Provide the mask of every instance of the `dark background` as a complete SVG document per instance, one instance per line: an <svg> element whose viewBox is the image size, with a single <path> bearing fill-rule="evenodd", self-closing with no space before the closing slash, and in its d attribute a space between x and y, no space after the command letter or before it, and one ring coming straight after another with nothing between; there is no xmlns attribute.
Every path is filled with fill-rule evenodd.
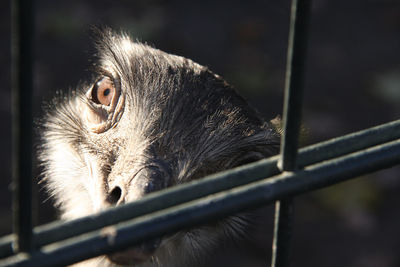
<svg viewBox="0 0 400 267"><path fill-rule="evenodd" d="M289 1L154 1L59 1L44 0L35 2L35 28L34 118L41 118L41 106L44 100L49 100L56 90L72 88L81 80L89 76L93 50L91 26L107 26L128 32L135 38L168 52L190 58L223 76L269 120L281 113L289 18ZM337 1L319 0L313 3L309 43L303 117L304 125L308 131L306 145L398 119L400 112L400 1L392 0ZM340 266L393 267L400 266L400 191L399 166L308 194L296 198L293 250L293 266ZM2 126L0 148L1 175L0 182L0 235L11 232L11 195L9 190L11 181L10 58L10 8L8 2L1 4L0 19L0 67L0 117ZM56 218L45 193L41 192L36 206L39 213L37 223L43 223ZM268 212L268 224L258 243L268 259L271 245L272 218ZM40 172L34 169L35 184Z"/></svg>

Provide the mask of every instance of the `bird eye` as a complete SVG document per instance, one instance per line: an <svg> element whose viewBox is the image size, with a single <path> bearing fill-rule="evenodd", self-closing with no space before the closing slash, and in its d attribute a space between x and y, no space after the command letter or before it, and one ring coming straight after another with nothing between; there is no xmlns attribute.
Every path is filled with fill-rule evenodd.
<svg viewBox="0 0 400 267"><path fill-rule="evenodd" d="M82 101L82 118L91 132L98 133L102 133L113 127L117 124L123 113L124 105L124 96L121 92L120 87L120 81L119 77L115 77L108 75L104 75L93 84L93 86L89 88L85 95L86 100Z"/></svg>
<svg viewBox="0 0 400 267"><path fill-rule="evenodd" d="M95 84L92 91L92 99L95 103L100 104L106 106L110 106L115 94L115 87L113 83L109 77L104 77L95 83Z"/></svg>

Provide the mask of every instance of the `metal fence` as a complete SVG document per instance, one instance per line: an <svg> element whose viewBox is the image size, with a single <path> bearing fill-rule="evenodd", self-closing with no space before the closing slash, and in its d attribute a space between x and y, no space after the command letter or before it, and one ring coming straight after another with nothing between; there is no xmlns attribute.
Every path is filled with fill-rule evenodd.
<svg viewBox="0 0 400 267"><path fill-rule="evenodd" d="M110 209L98 214L66 222L56 222L32 228L31 193L31 133L32 125L31 110L32 62L31 57L32 33L32 1L17 0L13 2L13 34L12 38L13 76L13 119L14 155L13 159L14 209L14 234L0 238L0 266L61 266L71 264L92 257L116 251L131 246L149 238L177 231L185 227L192 227L250 208L275 202L275 224L273 246L272 266L276 267L289 266L292 216L292 202L295 195L325 187L333 184L400 163L400 120L389 123L299 149L298 142L301 114L303 75L307 36L306 32L310 9L310 0L293 0L292 4L283 118L284 126L280 155L249 164L182 185L167 189L132 203ZM112 228L112 238L103 230Z"/></svg>

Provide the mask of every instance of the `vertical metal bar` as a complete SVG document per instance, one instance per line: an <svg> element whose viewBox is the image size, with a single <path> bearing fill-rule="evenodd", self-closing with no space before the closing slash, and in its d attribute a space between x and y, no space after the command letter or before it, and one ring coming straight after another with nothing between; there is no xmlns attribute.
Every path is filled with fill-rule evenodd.
<svg viewBox="0 0 400 267"><path fill-rule="evenodd" d="M291 17L287 61L287 65L285 81L285 92L283 117L284 131L281 146L281 154L282 156L280 166L281 169L287 171L293 171L296 167L296 160L298 147L298 143L301 121L304 65L306 55L307 35L307 29L309 13L311 2L310 0L292 0Z"/></svg>
<svg viewBox="0 0 400 267"><path fill-rule="evenodd" d="M11 4L12 20L11 52L12 56L12 104L13 124L12 128L13 150L12 160L13 180L13 230L17 237L14 250L28 252L32 247L32 102L32 48L33 18L32 9L33 1L29 0L12 0Z"/></svg>
<svg viewBox="0 0 400 267"><path fill-rule="evenodd" d="M311 0L292 0L288 50L285 83L285 89L283 119L284 131L281 142L281 158L279 162L279 168L283 171L294 171L297 167L296 161L298 148L298 142L301 124L302 101L303 89L303 77L307 40L307 29ZM276 201L275 212L274 233L272 263L272 267L285 267L290 266L290 248L293 214L293 198Z"/></svg>
<svg viewBox="0 0 400 267"><path fill-rule="evenodd" d="M274 267L283 267L290 266L290 246L292 230L293 206L293 198L286 198L288 199L277 201L275 203L274 228L274 232L272 261L271 266Z"/></svg>

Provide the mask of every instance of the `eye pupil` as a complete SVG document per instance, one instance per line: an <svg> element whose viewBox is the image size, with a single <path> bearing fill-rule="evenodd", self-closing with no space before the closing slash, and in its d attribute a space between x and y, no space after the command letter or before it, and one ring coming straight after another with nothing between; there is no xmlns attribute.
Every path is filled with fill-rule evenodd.
<svg viewBox="0 0 400 267"><path fill-rule="evenodd" d="M109 95L111 90L108 88L104 90L103 94L104 96L108 96Z"/></svg>

